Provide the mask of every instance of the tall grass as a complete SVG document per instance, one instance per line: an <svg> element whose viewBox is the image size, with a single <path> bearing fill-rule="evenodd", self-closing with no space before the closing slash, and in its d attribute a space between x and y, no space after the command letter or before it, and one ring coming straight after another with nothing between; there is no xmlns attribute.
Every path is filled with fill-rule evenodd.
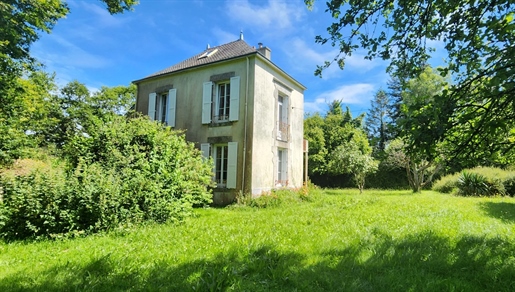
<svg viewBox="0 0 515 292"><path fill-rule="evenodd" d="M0 291L296 291L507 291L515 291L515 198L462 198L431 192L413 194L409 191L383 191L367 190L360 196L358 190L327 190L311 200L289 201L270 208L243 206L221 209L204 209L197 211L197 218L190 218L180 225L147 225L138 229L70 240L0 244Z"/></svg>

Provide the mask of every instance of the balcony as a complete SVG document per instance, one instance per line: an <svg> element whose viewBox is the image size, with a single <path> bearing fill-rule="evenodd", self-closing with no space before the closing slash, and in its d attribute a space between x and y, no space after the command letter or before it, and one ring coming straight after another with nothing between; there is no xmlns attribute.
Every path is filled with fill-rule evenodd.
<svg viewBox="0 0 515 292"><path fill-rule="evenodd" d="M288 141L289 133L289 129L290 127L288 123L282 122L277 122L277 139L283 141Z"/></svg>

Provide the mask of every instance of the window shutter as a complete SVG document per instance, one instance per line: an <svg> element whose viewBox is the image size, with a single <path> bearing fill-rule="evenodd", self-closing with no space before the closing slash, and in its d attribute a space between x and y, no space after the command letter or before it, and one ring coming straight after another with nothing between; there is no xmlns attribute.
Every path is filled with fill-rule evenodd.
<svg viewBox="0 0 515 292"><path fill-rule="evenodd" d="M237 147L238 142L229 142L228 145L228 159L227 166L228 164L227 173L227 180L226 187L232 189L236 188L237 174L237 158L238 154Z"/></svg>
<svg viewBox="0 0 515 292"><path fill-rule="evenodd" d="M239 118L239 105L240 83L240 78L241 77L237 76L236 77L232 77L230 80L230 99L229 120L231 121L237 121Z"/></svg>
<svg viewBox="0 0 515 292"><path fill-rule="evenodd" d="M168 95L168 99L166 117L166 122L168 126L175 127L176 113L176 89L170 89Z"/></svg>
<svg viewBox="0 0 515 292"><path fill-rule="evenodd" d="M210 144L208 143L203 143L199 146L201 146L201 149L202 155L205 160L209 159L210 155Z"/></svg>
<svg viewBox="0 0 515 292"><path fill-rule="evenodd" d="M155 93L151 93L149 94L148 111L148 115L152 121L155 120L155 116L156 110L155 105L156 107L156 98L157 94Z"/></svg>
<svg viewBox="0 0 515 292"><path fill-rule="evenodd" d="M209 124L211 121L212 109L211 104L212 106L212 92L213 82L204 82L203 85L202 114L202 124Z"/></svg>

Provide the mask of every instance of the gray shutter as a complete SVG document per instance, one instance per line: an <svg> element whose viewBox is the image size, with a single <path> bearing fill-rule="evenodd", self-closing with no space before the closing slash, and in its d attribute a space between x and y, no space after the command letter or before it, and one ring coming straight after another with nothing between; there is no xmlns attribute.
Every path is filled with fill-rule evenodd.
<svg viewBox="0 0 515 292"><path fill-rule="evenodd" d="M204 82L203 85L203 89L202 110L202 124L209 124L211 121L212 109L211 104L212 106L212 92L213 82Z"/></svg>
<svg viewBox="0 0 515 292"><path fill-rule="evenodd" d="M228 145L228 151L227 176L227 180L226 187L229 188L234 189L236 188L237 174L237 158L238 154L237 147L238 142L229 142Z"/></svg>
<svg viewBox="0 0 515 292"><path fill-rule="evenodd" d="M231 121L237 121L239 118L239 105L240 83L240 78L241 77L237 76L236 77L232 77L230 80L230 99L229 120Z"/></svg>
<svg viewBox="0 0 515 292"><path fill-rule="evenodd" d="M166 115L166 122L168 126L175 127L176 113L176 89L170 89L168 95L168 99Z"/></svg>
<svg viewBox="0 0 515 292"><path fill-rule="evenodd" d="M155 120L155 116L156 108L155 109L156 104L156 100L157 94L155 93L151 93L149 94L148 111L148 115L152 121Z"/></svg>
<svg viewBox="0 0 515 292"><path fill-rule="evenodd" d="M199 146L201 146L201 149L202 155L205 160L209 159L210 155L210 144L208 143L203 143Z"/></svg>

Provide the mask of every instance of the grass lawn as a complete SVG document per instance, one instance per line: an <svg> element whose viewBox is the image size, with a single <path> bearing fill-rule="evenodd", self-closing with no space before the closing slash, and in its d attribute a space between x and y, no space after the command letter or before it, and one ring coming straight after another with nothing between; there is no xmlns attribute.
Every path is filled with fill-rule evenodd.
<svg viewBox="0 0 515 292"><path fill-rule="evenodd" d="M152 225L125 232L116 232L76 239L56 241L0 243L0 291L282 291L515 291L515 198L463 198L426 191L421 194L413 194L409 191L381 191L367 190L361 195L355 190L327 190L315 196L310 202L291 203L272 208L236 207L198 210L198 216L178 225Z"/></svg>

